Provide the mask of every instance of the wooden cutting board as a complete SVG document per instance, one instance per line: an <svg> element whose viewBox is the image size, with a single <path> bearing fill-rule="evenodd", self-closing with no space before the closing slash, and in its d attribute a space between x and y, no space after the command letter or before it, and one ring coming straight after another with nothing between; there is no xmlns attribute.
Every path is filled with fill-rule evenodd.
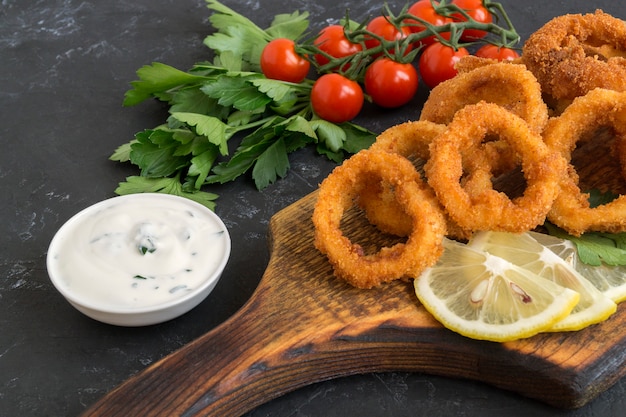
<svg viewBox="0 0 626 417"><path fill-rule="evenodd" d="M238 416L269 400L308 384L346 375L383 371L411 371L480 381L562 408L576 408L586 404L626 374L626 303L607 321L578 332L543 334L524 340L502 344L469 339L445 329L427 313L417 300L411 283L397 282L372 290L356 289L335 278L327 261L312 245L313 227L310 218L317 195L313 193L274 215L270 224L270 262L257 290L246 305L226 322L123 383L87 410L85 416L128 416L133 415ZM621 191L623 184L617 163L606 158L610 145L595 139L593 144L576 153L577 166L588 187L610 186ZM357 212L351 212L344 226L354 239L371 238L371 232Z"/></svg>

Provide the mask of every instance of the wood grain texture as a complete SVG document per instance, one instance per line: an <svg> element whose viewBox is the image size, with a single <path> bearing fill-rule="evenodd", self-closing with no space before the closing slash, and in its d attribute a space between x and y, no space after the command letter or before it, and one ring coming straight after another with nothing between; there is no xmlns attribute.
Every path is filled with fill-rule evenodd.
<svg viewBox="0 0 626 417"><path fill-rule="evenodd" d="M270 262L257 290L246 305L226 322L143 371L115 389L85 412L85 416L173 415L184 416L238 416L273 398L308 384L351 374L382 371L412 371L481 381L562 408L582 407L626 374L626 307L622 304L609 320L578 332L543 334L524 340L502 344L468 339L444 328L429 315L417 300L410 282L397 282L372 290L356 289L335 278L327 261L313 246L313 226L310 219L317 194L313 193L276 214L270 224ZM622 182L615 163L606 161L607 147L599 142L576 155L577 163L584 163L589 186L605 185L608 177L611 189L620 188ZM348 213L344 227L354 239L371 239L373 235L356 211Z"/></svg>

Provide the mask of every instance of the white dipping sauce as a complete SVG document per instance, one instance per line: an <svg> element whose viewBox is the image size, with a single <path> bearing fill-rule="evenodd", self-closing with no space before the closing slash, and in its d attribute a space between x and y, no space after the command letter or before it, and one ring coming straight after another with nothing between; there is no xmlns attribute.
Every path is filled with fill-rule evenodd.
<svg viewBox="0 0 626 417"><path fill-rule="evenodd" d="M109 199L88 208L77 214L60 229L50 245L49 267L56 270L60 278L57 285L64 285L64 292L82 303L105 309L140 309L162 304L183 297L203 285L217 270L221 272L230 252L230 238L222 221L206 208L188 199L160 194L141 194Z"/></svg>

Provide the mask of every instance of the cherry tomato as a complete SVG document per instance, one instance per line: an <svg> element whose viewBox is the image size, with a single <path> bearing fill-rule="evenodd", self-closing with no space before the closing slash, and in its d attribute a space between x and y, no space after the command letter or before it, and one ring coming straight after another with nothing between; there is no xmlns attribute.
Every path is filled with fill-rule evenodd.
<svg viewBox="0 0 626 417"><path fill-rule="evenodd" d="M419 0L408 9L408 13L421 19L435 26L442 26L452 22L452 19L441 15L437 14L431 3L431 0ZM415 20L409 19L406 22L413 33L418 33L424 31L425 27ZM420 40L420 43L424 45L429 45L435 42L437 38L433 35ZM445 39L450 40L450 32L444 32L439 34ZM435 2L436 6L439 2Z"/></svg>
<svg viewBox="0 0 626 417"><path fill-rule="evenodd" d="M320 50L335 58L340 58L350 56L362 50L362 46L360 44L351 42L346 38L343 25L331 25L321 30L314 43ZM321 54L316 54L315 58L319 65L324 65L329 63L329 59L325 56Z"/></svg>
<svg viewBox="0 0 626 417"><path fill-rule="evenodd" d="M402 106L411 100L417 91L419 79L417 71L411 63L399 63L385 57L377 60L370 65L366 70L364 82L366 92L370 95L374 103L383 107L392 108Z"/></svg>
<svg viewBox="0 0 626 417"><path fill-rule="evenodd" d="M513 49L505 47L502 47L490 44L486 44L478 49L475 53L475 55L482 58L486 58L495 59L499 61L514 60L520 56L518 52Z"/></svg>
<svg viewBox="0 0 626 417"><path fill-rule="evenodd" d="M368 31L379 36L388 41L400 40L407 37L411 34L411 29L407 26L402 26L399 28L395 26L384 16L377 16L369 22L366 28ZM365 40L365 44L366 48L371 49L378 47L380 44L379 40L375 38L370 38ZM410 46L406 48L405 54L411 51L412 47ZM393 48L390 51L391 54L395 53ZM381 54L383 53L375 55L378 56L383 55Z"/></svg>
<svg viewBox="0 0 626 417"><path fill-rule="evenodd" d="M264 47L260 59L261 68L263 73L267 78L296 83L303 81L306 77L309 71L310 65L309 61L295 52L295 44L293 40L285 38L279 38L271 41Z"/></svg>
<svg viewBox="0 0 626 417"><path fill-rule="evenodd" d="M313 109L318 116L323 119L335 123L340 123L348 121L357 116L363 106L364 98L363 92L359 84L355 81L349 79L344 76L337 73L331 73L323 75L317 79L312 88L311 93L311 104Z"/></svg>
<svg viewBox="0 0 626 417"><path fill-rule="evenodd" d="M484 7L481 0L453 0L452 3L462 9L474 20L480 23L492 23L493 18L488 9ZM474 29L467 29L462 32L460 40L465 41L470 41L480 39L486 36L487 32L482 30ZM467 20L462 14L459 13L451 15L455 21L463 21Z"/></svg>
<svg viewBox="0 0 626 417"><path fill-rule="evenodd" d="M418 67L424 83L431 89L440 83L457 75L457 70L453 67L461 58L470 54L465 48L460 48L456 50L449 46L439 43L435 43L425 48L420 57Z"/></svg>

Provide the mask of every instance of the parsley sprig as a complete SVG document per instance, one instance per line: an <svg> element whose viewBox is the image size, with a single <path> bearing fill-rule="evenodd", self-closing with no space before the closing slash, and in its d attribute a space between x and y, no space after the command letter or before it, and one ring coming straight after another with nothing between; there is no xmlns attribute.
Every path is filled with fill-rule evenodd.
<svg viewBox="0 0 626 417"><path fill-rule="evenodd" d="M570 235L565 231L546 221L544 225L549 234L564 239L570 240L576 246L577 252L581 262L593 266L599 266L603 264L613 266L626 265L626 233L615 233L587 232L578 237ZM607 203L615 199L618 196L610 192L602 193L597 190L590 190L589 195L590 208L596 207Z"/></svg>
<svg viewBox="0 0 626 417"><path fill-rule="evenodd" d="M214 0L207 0L208 8L214 11L209 20L216 31L205 38L204 43L213 54L213 62L199 62L186 72L156 61L137 70L138 80L131 82L131 88L125 95L124 106L135 106L152 97L168 104L170 114L164 124L137 133L133 139L117 148L110 158L115 161L132 163L140 169L140 175L128 177L116 190L119 195L143 192L160 192L184 196L214 209L217 195L202 190L205 185L227 183L250 171L256 187L260 190L285 176L290 167L288 154L309 145L315 146L318 153L336 162L341 162L345 156L366 148L375 140L375 134L353 123L334 124L316 117L310 107L311 80L306 80L299 84L267 79L260 72L259 57L265 45L274 38L285 37L296 40L308 29L308 13L278 14L267 29L262 29L245 17ZM237 147L230 143L233 136L241 139Z"/></svg>

